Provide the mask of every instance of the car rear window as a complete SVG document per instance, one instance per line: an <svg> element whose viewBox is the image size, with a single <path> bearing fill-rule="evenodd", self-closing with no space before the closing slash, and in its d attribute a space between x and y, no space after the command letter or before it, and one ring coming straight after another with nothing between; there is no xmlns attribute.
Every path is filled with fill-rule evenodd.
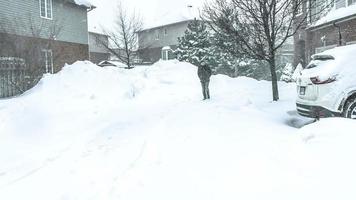
<svg viewBox="0 0 356 200"><path fill-rule="evenodd" d="M313 68L317 66L321 63L326 61L335 60L335 58L333 56L329 55L314 55L313 57L312 55L312 60L309 65L307 65L306 69L310 69Z"/></svg>

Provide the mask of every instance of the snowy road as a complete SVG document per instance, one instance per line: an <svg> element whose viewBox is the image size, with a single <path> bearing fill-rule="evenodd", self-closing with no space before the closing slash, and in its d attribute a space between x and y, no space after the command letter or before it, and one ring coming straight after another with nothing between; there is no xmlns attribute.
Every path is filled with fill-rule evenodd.
<svg viewBox="0 0 356 200"><path fill-rule="evenodd" d="M12 100L0 100L0 199L54 199L58 200L91 199L118 199L129 200L156 199L289 199L355 199L356 193L353 189L356 184L356 163L352 153L356 150L354 136L348 131L356 127L355 121L342 119L326 119L299 129L291 126L310 122L293 114L295 85L280 83L281 101L270 102L270 82L257 81L247 78L232 79L222 76L214 77L211 83L213 100L202 102L194 67L176 62L163 62L149 68L144 67L130 71L98 68L89 64L80 63L66 67L60 74L46 77L40 85L22 97Z"/></svg>

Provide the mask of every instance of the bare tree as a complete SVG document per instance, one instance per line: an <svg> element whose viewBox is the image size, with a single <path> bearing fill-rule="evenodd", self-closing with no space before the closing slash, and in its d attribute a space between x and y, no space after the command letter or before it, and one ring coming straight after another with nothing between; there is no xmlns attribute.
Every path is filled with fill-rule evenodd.
<svg viewBox="0 0 356 200"><path fill-rule="evenodd" d="M103 41L99 41L103 47L104 47L115 56L122 62L127 65L127 69L131 69L134 63L134 60L136 56L136 52L138 48L138 41L137 34L143 27L143 23L141 17L135 12L129 13L127 8L120 2L117 8L117 17L115 21L115 25L114 30L109 30L106 28L104 28L104 33L109 37L109 43Z"/></svg>
<svg viewBox="0 0 356 200"><path fill-rule="evenodd" d="M276 55L279 49L284 45L288 38L292 37L301 27L305 25L307 19L313 15L318 15L330 6L324 3L321 5L317 5L317 1L305 0L218 0L214 0L206 4L204 8L203 17L210 25L215 32L219 34L227 34L234 41L238 48L233 49L234 53L243 54L250 58L265 61L269 64L272 82L273 100L278 102L279 98L276 65ZM315 11L316 6L320 8L318 12ZM303 11L308 14L302 15ZM306 6L307 1L309 6Z"/></svg>

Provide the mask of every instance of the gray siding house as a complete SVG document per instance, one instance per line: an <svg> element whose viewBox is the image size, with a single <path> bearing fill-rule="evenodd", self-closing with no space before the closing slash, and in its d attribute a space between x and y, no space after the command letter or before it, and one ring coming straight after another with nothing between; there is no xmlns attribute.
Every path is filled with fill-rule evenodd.
<svg viewBox="0 0 356 200"><path fill-rule="evenodd" d="M89 32L89 45L90 61L96 64L98 64L102 61L109 60L110 58L110 53L108 49L105 47L108 47L109 42L108 40L108 36L104 34Z"/></svg>
<svg viewBox="0 0 356 200"><path fill-rule="evenodd" d="M0 57L18 57L24 59L26 63L29 67L40 67L43 73L53 73L57 72L63 67L65 63L72 63L78 60L85 60L89 59L88 33L88 27L87 12L95 7L87 5L80 5L74 0L0 0L0 6L1 10L0 17Z"/></svg>
<svg viewBox="0 0 356 200"><path fill-rule="evenodd" d="M138 51L139 57L144 63L154 63L160 59L167 60L174 58L173 51L177 48L178 42L178 38L183 36L186 30L188 25L192 20L185 20L169 24L153 27L147 28L139 32L138 33L139 47Z"/></svg>

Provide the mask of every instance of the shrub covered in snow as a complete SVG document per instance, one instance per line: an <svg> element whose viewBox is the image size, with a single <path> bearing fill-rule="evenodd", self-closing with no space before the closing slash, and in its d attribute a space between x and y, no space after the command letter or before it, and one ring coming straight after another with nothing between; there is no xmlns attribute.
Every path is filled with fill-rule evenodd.
<svg viewBox="0 0 356 200"><path fill-rule="evenodd" d="M303 69L303 68L302 64L298 64L293 73L292 77L293 81L296 81L300 75L300 74Z"/></svg>
<svg viewBox="0 0 356 200"><path fill-rule="evenodd" d="M280 79L280 81L283 81L289 83L287 82L292 82L293 80L293 65L291 63L287 63L283 69L282 72Z"/></svg>

